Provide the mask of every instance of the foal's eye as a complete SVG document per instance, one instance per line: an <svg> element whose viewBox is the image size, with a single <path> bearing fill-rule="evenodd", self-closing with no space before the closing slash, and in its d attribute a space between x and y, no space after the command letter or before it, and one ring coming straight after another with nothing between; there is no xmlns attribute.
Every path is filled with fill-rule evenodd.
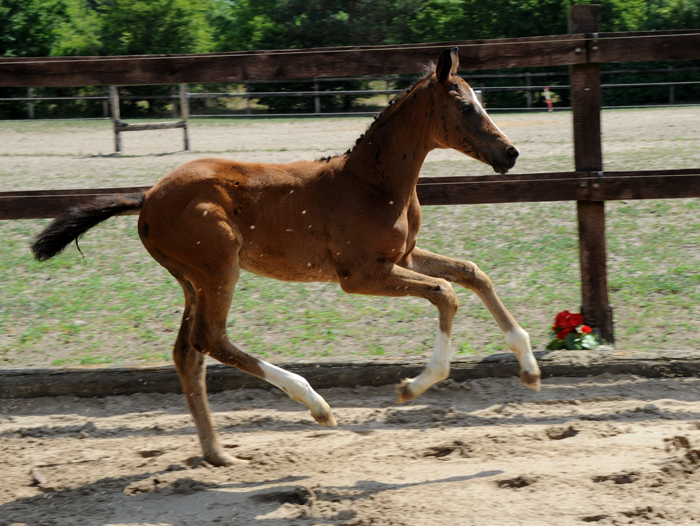
<svg viewBox="0 0 700 526"><path fill-rule="evenodd" d="M467 115L471 113L472 109L472 105L470 104L461 108L461 110L460 110L462 114Z"/></svg>

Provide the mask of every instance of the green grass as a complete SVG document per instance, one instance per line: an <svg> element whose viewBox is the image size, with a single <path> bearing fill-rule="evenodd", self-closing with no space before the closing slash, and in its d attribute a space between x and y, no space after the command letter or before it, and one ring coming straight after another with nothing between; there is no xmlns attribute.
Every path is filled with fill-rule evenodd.
<svg viewBox="0 0 700 526"><path fill-rule="evenodd" d="M134 217L113 219L90 232L80 244L86 258L84 262L73 246L54 260L41 264L30 259L28 241L47 221L13 221L0 224L5 249L0 258L0 280L3 284L3 301L0 307L0 359L7 365L77 365L143 363L168 360L182 312L182 293L173 279L147 255L136 235ZM265 358L306 358L348 355L387 356L416 356L431 350L437 315L432 305L414 298L380 298L345 295L333 284L283 283L243 272L229 314L229 335L248 351ZM423 248L477 262L490 276L506 305L530 334L535 348L544 348L553 315L561 309L578 310L580 294L575 205L571 203L436 207L424 208ZM697 324L700 299L700 200L659 201L608 203L608 237L611 298L615 308L617 343L621 349L646 349L692 347L700 342ZM458 290L461 307L455 324L454 339L456 354L490 353L505 350L504 340L487 311L473 294Z"/></svg>

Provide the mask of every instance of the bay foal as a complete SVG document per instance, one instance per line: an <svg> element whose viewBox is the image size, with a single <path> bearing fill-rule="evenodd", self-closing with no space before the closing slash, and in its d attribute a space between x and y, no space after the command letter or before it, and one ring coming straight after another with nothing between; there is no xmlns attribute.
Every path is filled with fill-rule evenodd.
<svg viewBox="0 0 700 526"><path fill-rule="evenodd" d="M346 293L388 296L417 296L432 302L439 311L439 325L430 363L418 377L404 380L399 387L398 401L411 400L448 376L451 328L459 303L449 280L474 291L490 311L520 363L522 383L536 391L540 389L540 371L531 350L528 336L500 302L488 277L475 264L437 255L416 247L422 212L415 192L420 169L427 154L435 148L452 148L492 166L496 172L504 173L514 166L519 151L488 117L469 85L457 75L458 49L442 51L435 68L386 108L346 155L283 165L236 162L222 159L203 159L188 163L167 175L145 194L101 197L58 218L37 238L32 250L39 260L49 259L94 225L114 215L141 208L137 230L148 252L177 279L185 293L185 309L173 356L205 456L215 466L235 462L221 447L212 426L205 385L205 354L268 381L310 408L312 416L323 426L337 425L330 408L303 378L246 354L227 338L226 321L240 269L279 280L337 282Z"/></svg>

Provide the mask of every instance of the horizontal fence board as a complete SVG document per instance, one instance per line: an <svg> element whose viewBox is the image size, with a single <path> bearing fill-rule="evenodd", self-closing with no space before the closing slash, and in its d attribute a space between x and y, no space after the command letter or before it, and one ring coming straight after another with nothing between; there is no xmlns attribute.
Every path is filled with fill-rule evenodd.
<svg viewBox="0 0 700 526"><path fill-rule="evenodd" d="M155 55L104 57L68 57L6 58L0 59L0 87L49 87L69 86L163 84L207 82L228 82L344 76L402 74L419 72L435 61L442 49L456 46L460 48L461 68L472 70L520 67L540 67L572 64L585 61L585 35L559 35L554 36L491 40L441 42L424 44L259 51L182 55Z"/></svg>
<svg viewBox="0 0 700 526"><path fill-rule="evenodd" d="M680 31L660 31L616 33L599 33L597 42L591 42L590 61L600 63L669 60L695 60L700 59L700 30L684 30Z"/></svg>
<svg viewBox="0 0 700 526"><path fill-rule="evenodd" d="M125 187L123 188L79 189L32 191L8 192L0 192L0 220L50 218L55 217L71 207L88 202L96 196L108 194L123 194L145 192L149 187ZM127 215L136 215L140 211L127 212Z"/></svg>
<svg viewBox="0 0 700 526"><path fill-rule="evenodd" d="M155 130L166 129L187 128L187 122L183 121L160 123L147 123L129 124L120 120L114 127L114 130L118 132Z"/></svg>
<svg viewBox="0 0 700 526"><path fill-rule="evenodd" d="M501 176L497 175L456 177L422 178L418 181L417 192L421 205L444 205L487 204L517 202L571 201L588 200L592 201L673 198L700 198L700 169L605 172L602 178L588 172L565 172ZM0 192L0 220L48 218L57 216L68 208L87 202L94 196L107 194L145 192L149 187Z"/></svg>
<svg viewBox="0 0 700 526"><path fill-rule="evenodd" d="M174 365L130 368L120 367L58 369L12 369L0 371L0 398L26 398L48 396L65 396L96 397L142 393L181 393L182 389ZM541 369L544 382L551 377L582 377L606 374L633 374L650 378L700 375L700 351L672 351L633 353L602 351L543 351L534 353ZM314 388L327 388L388 385L397 383L404 378L415 377L424 367L424 361L383 359L368 361L346 359L342 361L306 362L277 362L278 366L305 377ZM450 378L456 381L476 379L518 377L519 365L515 356L509 352L484 356L462 357L452 360ZM215 364L207 367L207 390L213 392L246 388L273 388L270 384L229 366Z"/></svg>

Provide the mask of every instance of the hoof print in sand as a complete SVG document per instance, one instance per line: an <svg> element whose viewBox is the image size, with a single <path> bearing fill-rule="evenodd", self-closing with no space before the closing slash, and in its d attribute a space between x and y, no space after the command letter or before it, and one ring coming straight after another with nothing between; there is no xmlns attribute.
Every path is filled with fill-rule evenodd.
<svg viewBox="0 0 700 526"><path fill-rule="evenodd" d="M505 479L496 481L496 485L500 488L509 488L516 489L526 487L531 485L537 481L537 478L532 476L521 475L515 478Z"/></svg>
<svg viewBox="0 0 700 526"><path fill-rule="evenodd" d="M593 482L598 483L610 481L614 482L616 484L627 484L632 483L640 479L640 473L633 471L626 471L617 474L605 475L593 477Z"/></svg>
<svg viewBox="0 0 700 526"><path fill-rule="evenodd" d="M461 441L457 440L450 444L446 445L429 447L423 454L424 457L429 457L442 458L450 456L454 453L462 457L472 457L472 449Z"/></svg>
<svg viewBox="0 0 700 526"><path fill-rule="evenodd" d="M254 497L254 500L261 502L285 504L304 505L308 504L314 497L313 493L307 488L298 487L288 491L282 491L259 494Z"/></svg>
<svg viewBox="0 0 700 526"><path fill-rule="evenodd" d="M583 517L582 520L584 522L598 522L608 518L608 515L595 515L591 516Z"/></svg>
<svg viewBox="0 0 700 526"><path fill-rule="evenodd" d="M567 428L551 428L546 430L547 436L552 440L561 440L575 436L580 432L571 426Z"/></svg>

